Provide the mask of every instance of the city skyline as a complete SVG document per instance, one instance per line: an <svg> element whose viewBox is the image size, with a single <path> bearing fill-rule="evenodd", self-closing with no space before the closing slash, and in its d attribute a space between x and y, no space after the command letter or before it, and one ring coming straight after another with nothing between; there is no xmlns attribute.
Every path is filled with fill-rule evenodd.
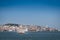
<svg viewBox="0 0 60 40"><path fill-rule="evenodd" d="M0 0L0 24L11 23L24 24L33 24L46 26L47 25L50 27L54 27L60 29L60 4L59 0L4 0L6 1Z"/></svg>

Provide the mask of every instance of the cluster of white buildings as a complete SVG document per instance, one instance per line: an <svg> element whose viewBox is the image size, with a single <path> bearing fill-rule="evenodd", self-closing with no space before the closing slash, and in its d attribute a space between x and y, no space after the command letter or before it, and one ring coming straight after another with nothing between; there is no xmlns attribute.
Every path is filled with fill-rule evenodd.
<svg viewBox="0 0 60 40"><path fill-rule="evenodd" d="M11 26L5 25L4 26L0 26L0 30L1 32L5 31L12 32L23 33L27 32L28 30L28 28L27 27L23 27L21 24L19 27L15 26Z"/></svg>
<svg viewBox="0 0 60 40"><path fill-rule="evenodd" d="M0 26L0 31L3 31L1 32L6 31L11 32L24 33L29 31L33 32L44 31L58 31L58 30L54 28L44 27L33 25L18 25L20 26L13 25L9 24L11 25L4 25Z"/></svg>

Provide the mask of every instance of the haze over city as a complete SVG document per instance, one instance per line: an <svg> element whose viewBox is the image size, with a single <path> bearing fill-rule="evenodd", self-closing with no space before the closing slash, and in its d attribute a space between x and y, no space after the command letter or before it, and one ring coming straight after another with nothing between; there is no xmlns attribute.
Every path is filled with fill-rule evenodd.
<svg viewBox="0 0 60 40"><path fill-rule="evenodd" d="M60 4L59 0L0 0L0 24L11 23L24 24L28 24L26 25L31 24L32 24L44 26L48 25L50 27L54 27L60 29Z"/></svg>

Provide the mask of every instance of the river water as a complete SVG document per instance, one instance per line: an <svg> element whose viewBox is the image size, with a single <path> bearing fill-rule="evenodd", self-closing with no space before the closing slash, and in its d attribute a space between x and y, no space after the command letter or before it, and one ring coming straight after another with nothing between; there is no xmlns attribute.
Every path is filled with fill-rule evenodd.
<svg viewBox="0 0 60 40"><path fill-rule="evenodd" d="M23 34L19 34L15 32L0 32L0 40L60 40L60 32L30 32Z"/></svg>

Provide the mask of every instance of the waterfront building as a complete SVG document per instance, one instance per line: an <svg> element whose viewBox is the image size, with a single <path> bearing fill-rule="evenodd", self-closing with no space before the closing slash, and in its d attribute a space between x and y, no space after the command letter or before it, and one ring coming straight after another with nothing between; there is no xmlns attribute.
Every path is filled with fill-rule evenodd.
<svg viewBox="0 0 60 40"><path fill-rule="evenodd" d="M12 27L9 27L8 31L11 32L11 31L15 32L15 28L16 30L15 26L10 26Z"/></svg>
<svg viewBox="0 0 60 40"><path fill-rule="evenodd" d="M19 25L21 26L17 27L16 32L19 33L23 33L28 32L28 28L23 25Z"/></svg>

